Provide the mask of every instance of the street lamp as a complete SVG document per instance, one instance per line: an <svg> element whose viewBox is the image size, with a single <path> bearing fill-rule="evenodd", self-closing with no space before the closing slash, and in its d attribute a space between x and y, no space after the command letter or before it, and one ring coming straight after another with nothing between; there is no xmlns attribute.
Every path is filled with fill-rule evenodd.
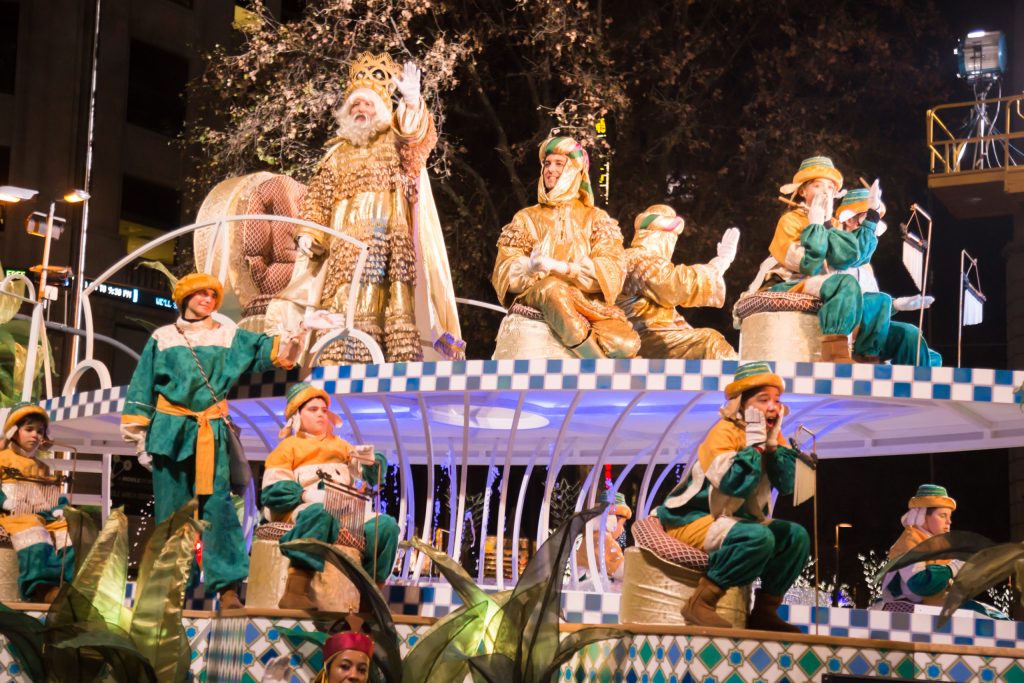
<svg viewBox="0 0 1024 683"><path fill-rule="evenodd" d="M839 606L839 571L840 551L839 530L842 528L852 528L853 524L842 522L835 525L835 542L834 549L835 553L834 582L833 598L832 602L834 608Z"/></svg>
<svg viewBox="0 0 1024 683"><path fill-rule="evenodd" d="M40 236L44 237L43 259L40 269L40 279L37 294L37 303L33 310L25 372L22 389L22 400L31 400L31 389L34 378L40 331L43 326L43 310L47 297L47 277L50 269L49 264L51 242L54 237L54 225L56 205L58 201L71 204L84 202L90 197L88 192L76 189L65 194L63 198L51 201L46 216L44 233ZM38 194L38 190L8 186L0 186L0 202L12 203L33 198ZM27 228L30 234L39 234L30 218ZM48 356L44 356L44 361L48 362Z"/></svg>

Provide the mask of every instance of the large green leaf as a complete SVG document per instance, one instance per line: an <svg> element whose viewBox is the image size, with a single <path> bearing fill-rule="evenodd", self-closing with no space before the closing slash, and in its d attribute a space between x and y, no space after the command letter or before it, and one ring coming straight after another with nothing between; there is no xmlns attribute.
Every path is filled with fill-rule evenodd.
<svg viewBox="0 0 1024 683"><path fill-rule="evenodd" d="M139 587L139 592L131 623L130 636L137 645L140 653L149 660L161 682L185 680L191 661L191 650L182 621L182 613L185 584L188 580L194 556L195 543L205 523L195 521L188 511L195 509L194 500L181 508L182 514L177 513L160 525L147 546L143 561L146 579ZM170 538L163 541L166 529L160 528L169 523L171 530Z"/></svg>
<svg viewBox="0 0 1024 683"><path fill-rule="evenodd" d="M473 674L475 683L508 683L519 680L517 667L513 659L504 654L498 653L491 653L477 656L470 659L468 663Z"/></svg>
<svg viewBox="0 0 1024 683"><path fill-rule="evenodd" d="M954 531L943 534L935 535L923 541L907 552L891 560L881 567L875 575L874 580L876 584L882 581L885 575L890 572L920 562L957 559L966 561L977 552L993 546L994 542L982 535L966 531Z"/></svg>
<svg viewBox="0 0 1024 683"><path fill-rule="evenodd" d="M70 505L65 505L64 510L64 517L68 526L67 531L69 539L74 549L76 562L75 573L77 575L97 538L98 532L94 520L90 514Z"/></svg>
<svg viewBox="0 0 1024 683"><path fill-rule="evenodd" d="M82 561L71 586L65 585L48 611L46 622L47 627L61 626L98 619L113 625L123 624L127 620L124 605L128 562L127 519L122 509L118 508L111 513L87 555Z"/></svg>
<svg viewBox="0 0 1024 683"><path fill-rule="evenodd" d="M375 643L374 660L377 668L382 674L386 683L399 683L402 679L402 661L396 631L389 607L375 582L357 562L331 544L311 539L300 539L281 544L281 549L293 549L319 556L339 569L354 584L360 595L370 607L369 622L372 637Z"/></svg>
<svg viewBox="0 0 1024 683"><path fill-rule="evenodd" d="M538 681L550 682L559 671L560 667L571 659L577 651L593 643L611 639L616 639L628 636L629 632L621 628L599 627L592 627L578 630L570 634L561 640L558 651Z"/></svg>
<svg viewBox="0 0 1024 683"><path fill-rule="evenodd" d="M949 618L963 603L1002 581L1019 570L1020 563L1024 561L1024 543L1005 543L981 550L970 558L959 570L945 600L940 616L940 624L944 624Z"/></svg>
<svg viewBox="0 0 1024 683"><path fill-rule="evenodd" d="M470 644L475 642L478 648L484 624L482 617L486 613L489 602L484 601L471 606L464 606L446 616L431 626L418 640L402 662L402 683L431 683L435 681L462 681L469 670L468 660L477 651L465 651L474 647Z"/></svg>
<svg viewBox="0 0 1024 683"><path fill-rule="evenodd" d="M90 652L98 655L109 668L108 675L119 683L156 683L157 679L155 671L149 661L138 650L129 636L116 627L101 623L94 622L57 627L53 633L53 648L74 653ZM52 678L56 680L65 680L64 676ZM173 682L165 679L167 683Z"/></svg>
<svg viewBox="0 0 1024 683"><path fill-rule="evenodd" d="M0 635L7 639L11 646L11 652L31 681L41 683L45 682L46 670L43 663L44 625L37 619L26 614L12 610L0 603Z"/></svg>

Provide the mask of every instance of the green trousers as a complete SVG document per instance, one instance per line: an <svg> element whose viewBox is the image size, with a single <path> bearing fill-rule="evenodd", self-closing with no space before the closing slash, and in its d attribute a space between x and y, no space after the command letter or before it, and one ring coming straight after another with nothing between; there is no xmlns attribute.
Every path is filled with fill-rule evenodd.
<svg viewBox="0 0 1024 683"><path fill-rule="evenodd" d="M389 576L393 567L398 547L399 528L396 519L387 515L378 515L364 523L364 531L366 542L361 558L361 566L377 583L383 583ZM332 544L338 539L339 525L336 519L325 510L322 504L316 502L301 511L294 521L294 527L280 539L280 543L301 539L313 539ZM295 567L317 571L323 571L324 559L317 555L289 549L282 549L282 554L289 558Z"/></svg>
<svg viewBox="0 0 1024 683"><path fill-rule="evenodd" d="M809 535L803 527L795 523L781 520L771 520L766 524L742 521L734 525L729 531L720 548L709 555L708 579L723 588L748 585L760 576L762 589L767 594L779 596L784 595L806 565L810 546Z"/></svg>
<svg viewBox="0 0 1024 683"><path fill-rule="evenodd" d="M53 586L60 585L63 571L63 582L70 583L74 575L75 565L74 549L69 543L63 551L57 551L53 545L48 543L37 543L16 551L19 569L18 582L19 590L24 599L30 599L35 591L44 586Z"/></svg>
<svg viewBox="0 0 1024 683"><path fill-rule="evenodd" d="M918 329L915 325L891 319L892 307L892 297L884 293L864 293L862 324L853 350L857 354L867 356L875 356L895 364L912 365L918 364L924 367L936 367L942 364L941 355L929 348L922 336L921 343L920 363L917 359L917 349Z"/></svg>
<svg viewBox="0 0 1024 683"><path fill-rule="evenodd" d="M249 560L243 532L230 492L230 473L228 461L218 453L215 462L213 495L199 497L200 518L210 524L202 535L202 568L207 591L220 592L246 579L249 572ZM158 524L165 520L195 495L195 459L176 461L158 454L153 454L153 478L155 519Z"/></svg>

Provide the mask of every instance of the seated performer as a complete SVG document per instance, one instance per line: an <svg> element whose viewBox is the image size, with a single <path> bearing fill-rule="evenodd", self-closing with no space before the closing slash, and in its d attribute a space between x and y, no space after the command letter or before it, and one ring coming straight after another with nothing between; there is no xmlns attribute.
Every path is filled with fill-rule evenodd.
<svg viewBox="0 0 1024 683"><path fill-rule="evenodd" d="M907 511L900 520L905 529L889 551L888 556L890 560L902 555L932 536L950 532L952 514L956 508L956 501L949 497L944 487L932 484L922 484L909 502ZM899 600L930 605L942 605L949 587L962 562L955 560L936 560L916 563L888 573L882 579L883 601Z"/></svg>
<svg viewBox="0 0 1024 683"><path fill-rule="evenodd" d="M683 232L684 222L668 205L653 205L635 218L635 233L630 248L626 249L627 275L618 302L641 338L640 355L645 358L734 359L738 357L734 349L718 331L709 328L695 329L677 312L676 307L723 306L725 299L724 273L735 258L739 236L738 228L727 229L718 246L718 255L707 264L689 265L673 265L671 259L678 236Z"/></svg>
<svg viewBox="0 0 1024 683"><path fill-rule="evenodd" d="M616 222L603 210L596 208L588 174L589 158L577 140L567 137L551 137L540 146L541 175L538 185L538 204L519 211L502 230L498 242L498 253L491 280L500 301L506 306L516 303L538 310L557 339L580 358L629 358L635 356L640 346L639 338L615 302L622 288L625 271L622 235Z"/></svg>
<svg viewBox="0 0 1024 683"><path fill-rule="evenodd" d="M869 261L878 242L872 227L862 226L851 232L830 228L833 200L842 187L843 177L828 157L812 157L803 161L792 182L780 188L780 192L801 198L801 203L781 217L769 248L770 257L764 261L752 288L766 288L772 291L802 292L820 297L823 303L818 313L821 335L823 361L849 363L853 361L850 351L850 337L860 325L872 330L875 326L873 320L866 320L860 288L854 276L837 271L861 265ZM880 198L874 197L870 205L877 209Z"/></svg>
<svg viewBox="0 0 1024 683"><path fill-rule="evenodd" d="M779 618L777 610L785 594L807 562L810 537L800 525L767 517L772 487L787 496L793 492L796 454L781 434L782 419L787 410L779 399L785 383L763 362L751 362L738 367L734 381L724 388L728 401L721 410L722 416L698 448L698 458L687 477L674 488L656 514L670 536L708 553L708 571L681 612L689 624L729 628L730 623L716 614L715 607L728 588L750 584L759 576L762 582L747 622L748 628L795 632L800 630Z"/></svg>
<svg viewBox="0 0 1024 683"><path fill-rule="evenodd" d="M285 416L288 423L282 433L284 440L268 455L261 494L266 516L272 521L292 522L295 526L280 539L282 543L307 537L333 544L339 536L339 521L324 509L325 492L317 474L318 470L328 473L339 483L359 488L375 482L386 472L387 461L378 453L375 464L359 467L353 459L354 449L348 442L332 433L332 427L342 422L329 409L329 396L322 390L305 383L298 383L289 390ZM398 524L392 516L371 514L364 523L366 544L361 560L362 566L381 588L391 572L398 547ZM315 572L323 571L324 561L321 556L283 548L282 553L291 560L285 592L278 607L310 610L318 607L308 594Z"/></svg>
<svg viewBox="0 0 1024 683"><path fill-rule="evenodd" d="M840 271L856 278L863 295L864 325L860 328L854 346L854 359L858 362L878 363L887 361L903 365L941 366L941 355L928 348L922 336L919 361L917 346L920 331L916 325L891 319L892 312L917 310L930 306L934 299L930 297L913 296L893 299L890 295L880 291L871 264L866 263ZM862 226L872 229L879 238L885 231L885 223L880 220L886 208L880 203L874 210L869 207L873 191L867 187L848 191L835 211L836 220L844 231L852 233ZM875 180L876 195L880 196Z"/></svg>
<svg viewBox="0 0 1024 683"><path fill-rule="evenodd" d="M18 487L32 485L9 479L6 470L1 476L0 504L3 511L0 523L10 536L18 561L18 585L21 596L33 602L50 603L56 598L61 581L70 582L74 573L74 550L68 539L66 522L63 518L63 509L67 501L62 495L56 506L30 514L11 514L15 508L13 497ZM45 410L31 403L18 403L11 408L4 425L4 432L0 441L0 467L21 476L46 479L50 478L49 466L38 460L42 448L47 446L49 418Z"/></svg>
<svg viewBox="0 0 1024 683"><path fill-rule="evenodd" d="M291 368L302 349L301 336L286 340L237 328L229 319L211 317L223 301L223 286L216 277L203 273L194 273L179 279L173 294L180 316L176 322L156 330L144 349L127 392L121 423L122 438L135 443L140 463L153 469L155 520L159 524L194 496L199 496L201 517L210 524L204 533L202 563L207 589L220 593L221 610L243 607L236 589L248 575L249 561L244 536L231 496L229 437L225 419L229 415L226 397L241 377L282 367Z"/></svg>
<svg viewBox="0 0 1024 683"><path fill-rule="evenodd" d="M625 524L632 516L632 510L627 504L623 493L617 492L613 498L609 496L610 490L603 492L601 501L609 505L604 534L605 553L605 568L609 578L622 579L624 567L624 557L619 542L625 531ZM589 565L586 546L581 542L576 554L578 571L582 572L581 577L586 574ZM594 531L594 548L596 553L599 547L598 531Z"/></svg>

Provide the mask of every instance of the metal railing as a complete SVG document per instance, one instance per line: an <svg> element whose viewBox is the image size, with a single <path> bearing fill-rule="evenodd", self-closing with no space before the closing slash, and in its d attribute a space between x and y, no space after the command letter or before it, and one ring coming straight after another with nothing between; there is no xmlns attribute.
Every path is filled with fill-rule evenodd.
<svg viewBox="0 0 1024 683"><path fill-rule="evenodd" d="M1024 141L1017 143L1024 138L1024 112L1022 106L1024 94L941 105L926 111L926 130L930 161L930 174L951 174L1013 167L1024 163Z"/></svg>

